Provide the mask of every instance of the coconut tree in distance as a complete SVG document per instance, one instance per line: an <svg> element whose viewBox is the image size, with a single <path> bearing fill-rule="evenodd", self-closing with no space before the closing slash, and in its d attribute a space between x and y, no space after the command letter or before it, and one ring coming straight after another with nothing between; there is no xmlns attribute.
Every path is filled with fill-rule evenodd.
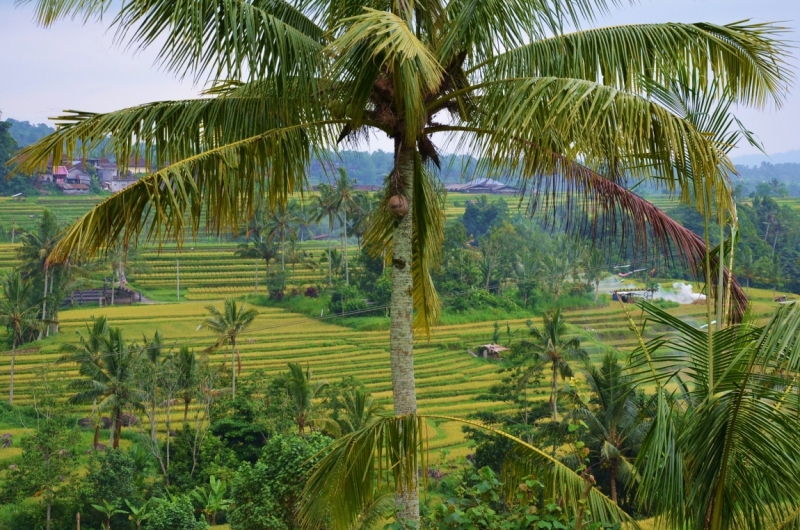
<svg viewBox="0 0 800 530"><path fill-rule="evenodd" d="M328 249L327 255L328 266L329 286L333 284L333 256L332 235L337 213L337 207L333 187L325 183L318 185L318 194L315 198L314 208L315 210L315 220L319 222L326 218L328 222L328 235L327 233Z"/></svg>
<svg viewBox="0 0 800 530"><path fill-rule="evenodd" d="M279 241L281 254L281 270L285 271L285 242L288 237L297 237L297 232L296 227L298 220L296 213L298 208L297 203L292 202L287 205L283 204L278 205L274 211L267 216L265 229L267 234L267 241L272 243L276 239Z"/></svg>
<svg viewBox="0 0 800 530"><path fill-rule="evenodd" d="M228 345L231 349L232 391L232 396L235 397L237 371L241 372L241 363L236 345L237 337L249 328L259 313L256 309L248 308L245 303L237 304L236 300L229 298L224 301L222 311L211 305L206 307L209 314L201 324L217 336L217 341L206 350L211 351ZM236 363L237 359L239 362L238 371Z"/></svg>
<svg viewBox="0 0 800 530"><path fill-rule="evenodd" d="M558 377L566 378L573 376L573 371L569 363L570 360L582 360L588 357L586 352L580 347L580 337L568 337L566 322L561 315L561 309L559 308L542 316L542 329L530 325L529 329L532 340L530 344L532 353L538 356L541 363L550 366L551 376L551 392L550 401L553 423L559 422L557 401L558 399Z"/></svg>
<svg viewBox="0 0 800 530"><path fill-rule="evenodd" d="M11 350L9 386L9 404L13 406L15 365L17 348L27 340L32 340L30 333L42 329L44 323L37 318L38 310L38 299L33 296L30 282L23 281L20 271L7 272L0 282L0 325L6 328L8 342Z"/></svg>
<svg viewBox="0 0 800 530"><path fill-rule="evenodd" d="M581 402L576 391L572 395L579 406L572 414L587 423L590 448L598 452L603 465L608 468L610 496L614 503L618 502L618 483L632 484L636 474L633 462L635 454L649 425L644 420L646 415L641 412L642 405L637 398L637 385L630 373L619 362L617 352L609 351L602 358L599 367L589 360L585 361L582 370L586 378L591 397L587 404Z"/></svg>
<svg viewBox="0 0 800 530"><path fill-rule="evenodd" d="M182 346L177 353L178 383L179 394L184 402L184 411L183 420L186 425L188 416L188 410L194 394L198 378L197 373L197 361L195 352L187 346Z"/></svg>
<svg viewBox="0 0 800 530"><path fill-rule="evenodd" d="M350 179L344 167L338 167L339 174L331 188L332 196L331 198L333 209L334 207L340 220L342 237L342 252L344 260L345 270L345 283L349 286L349 264L347 244L348 212L358 208L356 200L356 194L354 190L354 181Z"/></svg>
<svg viewBox="0 0 800 530"><path fill-rule="evenodd" d="M112 422L112 447L118 450L123 420L123 412L130 409L137 410L143 409L141 392L133 379L133 366L138 352L126 343L121 329L113 328L100 338L100 357L96 360L85 358L75 360L79 363L79 372L82 377L70 382L69 387L79 391L69 399L70 403L82 403L99 401L98 410L111 410Z"/></svg>
<svg viewBox="0 0 800 530"><path fill-rule="evenodd" d="M594 303L598 302L600 282L609 274L607 270L607 261L603 252L601 249L594 247L586 251L583 256L582 265L584 276L586 280L593 283L595 287L595 292Z"/></svg>
<svg viewBox="0 0 800 530"><path fill-rule="evenodd" d="M649 82L664 83L688 67L699 91L710 88L714 79L724 79L731 99L742 105L780 104L789 80L780 28L767 24L642 24L565 32L566 28L581 27L608 7L608 0L502 1L439 0L335 1L160 0L112 3L95 0L32 0L39 23L47 26L64 17L105 17L134 45L145 47L162 42L162 64L172 72L210 78L213 84L206 98L153 103L106 114L68 113L60 118L58 131L22 151L16 161L20 172L29 173L73 153L78 144L87 151L102 144L124 162L140 151L157 170L93 209L67 231L50 260L64 260L74 251L88 257L104 248L120 234L133 242L145 229L154 238L196 235L204 207L209 230L238 229L248 217L267 174L270 205L284 204L303 185L312 154L324 159L340 140L357 143L372 131L383 132L394 142L394 166L384 182L384 195L364 241L376 256L388 251L392 274L390 350L394 411L398 415L416 414L412 327L427 330L439 315L439 302L429 273L440 255L444 214L438 178L439 157L434 134L471 152L489 176L503 172L540 200L533 203L553 213L560 202L568 212L591 211L594 218L614 219L613 229L626 225L639 248L652 236L664 255L676 253L694 269L702 267L705 245L657 209L625 188L626 178L652 180L702 212L730 204L729 182L719 166L733 167L716 142L701 132L684 116L649 98ZM418 500L415 488L397 490L398 516L418 521ZM745 300L736 284L732 300ZM731 314L737 318L744 310L740 305Z"/></svg>
<svg viewBox="0 0 800 530"><path fill-rule="evenodd" d="M91 325L87 324L86 327L87 335L78 332L79 339L77 344L73 343L64 344L62 348L63 355L57 362L75 362L79 364L88 363L101 364L101 351L103 339L107 336L109 329L107 319L103 316L92 320ZM97 448L99 441L99 433L101 422L98 414L97 405L97 396L93 397L91 416L94 425L93 448Z"/></svg>

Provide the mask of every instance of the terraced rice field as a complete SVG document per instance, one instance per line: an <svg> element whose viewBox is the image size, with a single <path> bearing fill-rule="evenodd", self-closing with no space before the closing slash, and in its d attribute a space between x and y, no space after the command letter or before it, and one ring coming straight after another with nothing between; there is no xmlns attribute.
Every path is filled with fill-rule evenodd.
<svg viewBox="0 0 800 530"><path fill-rule="evenodd" d="M273 308L259 308L260 315L251 328L240 340L244 376L260 368L270 375L285 371L287 362L299 362L311 368L316 379L334 382L346 375L353 375L363 381L378 400L391 411L391 386L387 331L357 331ZM469 323L434 327L430 341L420 338L415 345L417 387L420 411L462 417L480 410L500 410L508 407L506 403L478 400L478 396L500 380L497 364L470 356L466 350L491 340L494 322ZM130 341L151 335L158 329L169 343L188 344L199 351L213 342L206 330L195 330L206 314L204 302L69 310L61 313L61 334L29 346L18 356L16 402L29 403L40 370L46 366L54 379L64 381L77 376L76 366L67 364L54 365L61 344L75 339L76 333L92 315L105 314L114 326L121 327ZM610 307L568 312L566 316L576 334L580 334L589 353L596 358L608 345L626 354L636 346L635 335L630 331L622 308L615 304ZM431 449L450 448L454 454L464 454L469 451L458 424L443 422L431 423ZM671 311L685 319L701 323L705 309L702 305L687 305ZM767 316L774 305L765 301L770 293L753 290L755 315ZM0 365L0 397L8 393L8 356L6 352ZM507 321L512 330L525 330L524 318ZM542 387L537 394L538 399L547 399L549 389ZM223 353L217 353L212 358L222 363ZM630 306L636 319L640 316L634 306Z"/></svg>

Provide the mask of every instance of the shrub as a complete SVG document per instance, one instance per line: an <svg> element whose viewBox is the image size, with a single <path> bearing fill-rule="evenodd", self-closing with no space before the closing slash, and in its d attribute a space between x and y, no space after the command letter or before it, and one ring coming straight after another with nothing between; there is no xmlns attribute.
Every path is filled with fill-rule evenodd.
<svg viewBox="0 0 800 530"><path fill-rule="evenodd" d="M305 298L306 297L312 298L316 298L319 296L319 292L317 288L314 286L310 286L308 287L307 287L304 293Z"/></svg>
<svg viewBox="0 0 800 530"><path fill-rule="evenodd" d="M530 478L522 480L516 493L512 498L503 499L504 485L489 467L485 467L470 476L461 486L457 497L451 498L435 507L430 517L430 528L441 530L521 530L537 528L560 529L570 529L575 527L575 519L564 510L558 500L548 499L541 502L542 483ZM587 514L589 519L582 528L593 530L606 529L619 529L621 525L590 521L591 515Z"/></svg>
<svg viewBox="0 0 800 530"><path fill-rule="evenodd" d="M231 499L235 508L229 512L228 518L232 530L280 530L297 527L294 520L296 502L303 488L303 476L317 460L312 458L330 443L330 438L314 433L307 437L295 435L277 435L272 437L264 447L261 458L254 465L246 464L241 467L233 481Z"/></svg>
<svg viewBox="0 0 800 530"><path fill-rule="evenodd" d="M331 313L341 315L354 311L359 311L367 308L367 304L364 296L356 287L341 285L331 292L331 300L329 309Z"/></svg>
<svg viewBox="0 0 800 530"><path fill-rule="evenodd" d="M170 499L159 499L155 501L155 505L145 526L145 530L207 530L208 524L203 520L198 520L195 516L195 511L192 502L187 496L175 496Z"/></svg>

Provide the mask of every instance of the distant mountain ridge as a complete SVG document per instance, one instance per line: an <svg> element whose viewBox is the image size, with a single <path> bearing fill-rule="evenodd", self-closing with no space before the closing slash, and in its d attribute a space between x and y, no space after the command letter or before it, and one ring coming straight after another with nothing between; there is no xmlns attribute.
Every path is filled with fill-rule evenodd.
<svg viewBox="0 0 800 530"><path fill-rule="evenodd" d="M55 129L45 124L32 124L27 121L20 121L9 118L5 120L12 124L9 132L16 141L20 148L25 147L32 144L51 133L55 132Z"/></svg>
<svg viewBox="0 0 800 530"><path fill-rule="evenodd" d="M779 164L800 164L800 149L778 153L774 153L768 156L761 154L757 154L736 156L731 158L735 165L740 166L745 166L758 167L764 162L776 165Z"/></svg>

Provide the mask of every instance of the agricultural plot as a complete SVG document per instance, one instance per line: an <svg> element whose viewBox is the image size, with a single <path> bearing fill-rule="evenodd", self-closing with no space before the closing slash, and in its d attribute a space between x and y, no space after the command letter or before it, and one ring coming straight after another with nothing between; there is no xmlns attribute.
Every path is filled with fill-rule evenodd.
<svg viewBox="0 0 800 530"><path fill-rule="evenodd" d="M239 340L244 376L260 369L271 375L284 371L288 362L298 362L311 368L315 379L335 382L345 375L352 375L364 382L379 402L391 411L391 386L387 331L357 331L273 308L259 308L260 315L250 329ZM499 364L472 357L466 350L491 341L494 321L434 327L429 341L423 337L418 339L415 348L419 410L423 412L463 417L480 410L505 410L509 404L478 399L490 386L500 382ZM61 333L24 349L17 357L16 401L22 404L32 402L34 385L41 380L41 370L46 367L51 377L63 381L78 376L73 364L55 364L62 343L74 340L89 317L105 314L113 325L122 328L129 340L138 340L159 330L169 344L189 345L199 351L214 342L207 331L196 329L206 314L205 302L69 310L61 313ZM566 316L575 333L582 336L587 351L596 359L610 346L626 355L636 346L636 337L630 330L622 307L615 304L604 308L568 312ZM465 454L469 450L458 425L450 422L431 422L429 434L431 449L450 448L456 454ZM670 311L688 321L701 324L705 310L703 305L685 305ZM753 290L755 316L765 318L775 306L767 301L770 293ZM506 326L512 331L512 341L527 334L524 319L501 321L503 343L507 341ZM0 371L0 397L8 392L8 355L4 354ZM535 394L536 399L547 400L549 391L545 384ZM212 353L212 362L223 362L225 352ZM641 316L635 306L628 306L637 322Z"/></svg>

